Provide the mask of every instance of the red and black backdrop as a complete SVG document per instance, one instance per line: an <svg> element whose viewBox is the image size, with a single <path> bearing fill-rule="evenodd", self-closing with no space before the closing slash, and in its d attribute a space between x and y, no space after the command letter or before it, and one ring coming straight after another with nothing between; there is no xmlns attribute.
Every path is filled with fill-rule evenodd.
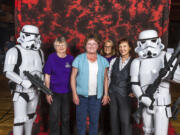
<svg viewBox="0 0 180 135"><path fill-rule="evenodd" d="M43 48L49 48L52 44L53 41L57 36L61 35L65 36L70 46L70 51L73 55L83 51L83 42L87 33L92 32L98 33L102 42L106 39L112 39L116 44L119 39L126 37L132 40L133 43L135 43L137 36L139 32L145 29L156 29L161 37L164 44L167 45L168 39L168 34L169 12L171 0L15 0L15 18L16 34L18 34L22 26L26 24L31 24L35 25L39 27L43 43Z"/></svg>
<svg viewBox="0 0 180 135"><path fill-rule="evenodd" d="M107 39L112 39L116 45L118 40L125 37L131 40L136 47L136 40L139 32L145 29L153 29L157 30L162 39L162 41L167 47L168 39L168 35L169 13L170 8L171 0L15 0L15 19L16 35L18 35L23 25L27 24L31 24L35 25L39 27L42 41L42 46L45 51L46 56L48 54L47 50L52 47L52 43L57 36L65 36L70 47L69 52L74 55L76 55L83 51L83 44L85 37L89 32L93 32L98 33L102 42ZM39 112L38 116L35 122L35 130L33 134L43 134L44 129L47 129L47 116L47 108L43 108L44 112L41 108L43 118ZM44 124L44 126L41 126L40 122Z"/></svg>

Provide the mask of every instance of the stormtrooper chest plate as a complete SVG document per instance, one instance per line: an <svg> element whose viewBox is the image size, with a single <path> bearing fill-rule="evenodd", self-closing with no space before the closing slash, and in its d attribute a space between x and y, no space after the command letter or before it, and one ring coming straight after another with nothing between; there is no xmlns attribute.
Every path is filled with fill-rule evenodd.
<svg viewBox="0 0 180 135"><path fill-rule="evenodd" d="M24 70L32 72L34 71L37 71L42 72L42 67L43 69L42 65L42 61L40 55L38 51L30 50L21 49L22 62L20 68L19 66L20 71L26 71Z"/></svg>
<svg viewBox="0 0 180 135"><path fill-rule="evenodd" d="M158 77L160 69L164 67L164 55L161 55L155 58L143 59L141 61L139 73L140 73L139 76L141 87L143 87L153 83L156 78Z"/></svg>

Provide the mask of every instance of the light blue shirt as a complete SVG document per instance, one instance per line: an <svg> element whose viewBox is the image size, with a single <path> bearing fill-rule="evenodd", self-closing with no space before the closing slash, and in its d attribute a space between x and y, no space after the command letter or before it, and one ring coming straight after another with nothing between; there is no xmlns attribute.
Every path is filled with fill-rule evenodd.
<svg viewBox="0 0 180 135"><path fill-rule="evenodd" d="M86 53L81 53L83 54L78 55L75 59L72 64L72 66L78 69L78 71L76 79L76 90L78 95L82 95L83 96L88 97L88 92L89 72L89 65ZM97 81L97 97L98 99L102 97L103 94L104 78L105 69L109 67L109 62L103 57L98 54L97 55L98 68Z"/></svg>

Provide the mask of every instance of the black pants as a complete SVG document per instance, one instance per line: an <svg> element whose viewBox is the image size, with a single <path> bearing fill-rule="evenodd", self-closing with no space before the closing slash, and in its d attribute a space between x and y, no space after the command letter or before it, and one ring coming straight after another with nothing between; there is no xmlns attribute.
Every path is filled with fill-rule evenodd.
<svg viewBox="0 0 180 135"><path fill-rule="evenodd" d="M132 126L130 121L131 109L131 101L129 97L124 97L120 95L120 94L116 92L112 92L111 94L110 92L110 100L111 98L110 107L110 114L111 130L111 135L132 135Z"/></svg>
<svg viewBox="0 0 180 135"><path fill-rule="evenodd" d="M70 93L65 94L61 94L53 93L53 101L51 105L50 106L50 135L60 135L60 128L59 129L60 125L59 124L61 118L61 126L62 132L61 132L62 134L61 135L70 135Z"/></svg>
<svg viewBox="0 0 180 135"><path fill-rule="evenodd" d="M103 106L101 107L100 118L99 126L100 128L100 133L103 135L109 135L110 131L110 116L109 118L110 114L110 108L109 104L105 106Z"/></svg>

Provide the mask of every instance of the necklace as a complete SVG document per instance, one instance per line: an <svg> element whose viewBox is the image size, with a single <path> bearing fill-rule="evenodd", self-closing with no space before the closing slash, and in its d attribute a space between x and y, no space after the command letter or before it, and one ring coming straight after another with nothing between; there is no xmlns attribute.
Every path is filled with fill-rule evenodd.
<svg viewBox="0 0 180 135"><path fill-rule="evenodd" d="M87 53L87 59L92 62L95 62L97 59L97 55L88 55Z"/></svg>

